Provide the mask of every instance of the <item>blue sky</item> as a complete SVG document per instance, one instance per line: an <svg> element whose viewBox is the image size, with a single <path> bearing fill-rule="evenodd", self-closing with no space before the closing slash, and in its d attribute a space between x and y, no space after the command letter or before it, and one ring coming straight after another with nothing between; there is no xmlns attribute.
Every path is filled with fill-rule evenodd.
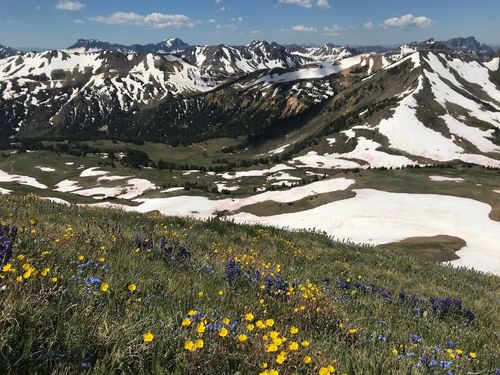
<svg viewBox="0 0 500 375"><path fill-rule="evenodd" d="M353 45L394 44L434 37L438 39L475 35L481 42L500 45L500 0L359 0L355 1L343 0L0 0L0 44L17 47L62 48L67 47L79 38L95 38L107 41L128 44L154 42L173 37L179 37L191 44L219 43L244 44L256 39L288 43L311 43L318 44L328 42Z"/></svg>

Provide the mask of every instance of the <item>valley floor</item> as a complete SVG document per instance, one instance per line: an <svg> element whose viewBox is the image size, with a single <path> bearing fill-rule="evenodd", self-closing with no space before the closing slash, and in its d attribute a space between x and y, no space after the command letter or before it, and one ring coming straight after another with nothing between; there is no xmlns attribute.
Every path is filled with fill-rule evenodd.
<svg viewBox="0 0 500 375"><path fill-rule="evenodd" d="M208 164L195 169L176 170L140 169L129 168L116 161L111 162L105 153L78 157L45 151L18 153L5 150L0 158L0 194L31 192L58 203L120 208L127 211L146 212L157 211L165 215L184 216L205 219L222 216L239 223L253 223L298 229L317 229L340 240L373 245L384 245L396 251L409 252L426 259L440 262L449 261L454 264L500 275L500 252L497 245L500 241L500 174L498 170L455 166L451 168L411 168L400 170L379 170L359 169L344 171L319 168L299 168L291 163L252 167L234 172L212 172ZM188 159L197 162L214 155L210 149L220 149L221 139L214 148L210 143L191 148ZM153 158L158 159L161 155L161 145L148 145ZM177 152L184 157L187 151L163 148L172 160ZM435 239L452 238L452 242Z"/></svg>

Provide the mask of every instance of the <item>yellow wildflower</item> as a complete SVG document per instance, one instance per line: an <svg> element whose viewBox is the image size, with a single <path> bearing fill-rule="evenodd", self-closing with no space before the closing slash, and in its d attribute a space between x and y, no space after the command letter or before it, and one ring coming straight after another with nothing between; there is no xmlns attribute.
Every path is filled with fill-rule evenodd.
<svg viewBox="0 0 500 375"><path fill-rule="evenodd" d="M138 289L137 288L136 284L129 284L127 287L127 288L130 292L134 292Z"/></svg>
<svg viewBox="0 0 500 375"><path fill-rule="evenodd" d="M204 347L204 341L201 339L197 339L194 343L195 350L196 349L200 349Z"/></svg>
<svg viewBox="0 0 500 375"><path fill-rule="evenodd" d="M100 290L103 292L107 292L109 289L109 284L104 282L103 282L100 287Z"/></svg>
<svg viewBox="0 0 500 375"><path fill-rule="evenodd" d="M195 310L191 310L186 314L189 316L193 316L198 312Z"/></svg>
<svg viewBox="0 0 500 375"><path fill-rule="evenodd" d="M396 348L392 348L391 351L391 352L393 356L397 356L398 354L398 350Z"/></svg>
<svg viewBox="0 0 500 375"><path fill-rule="evenodd" d="M304 363L306 364L310 364L312 362L312 358L309 356L305 356L303 360Z"/></svg>
<svg viewBox="0 0 500 375"><path fill-rule="evenodd" d="M283 364L287 358L286 353L287 352L282 351L276 358L276 362L279 364Z"/></svg>
<svg viewBox="0 0 500 375"><path fill-rule="evenodd" d="M51 282L56 283L58 280L58 278L56 277L52 277L51 280Z"/></svg>
<svg viewBox="0 0 500 375"><path fill-rule="evenodd" d="M23 277L21 276L17 276L16 279L17 282L22 282L23 281Z"/></svg>
<svg viewBox="0 0 500 375"><path fill-rule="evenodd" d="M225 328L221 328L218 333L220 337L226 337L228 334L228 330Z"/></svg>
<svg viewBox="0 0 500 375"><path fill-rule="evenodd" d="M273 319L268 319L265 321L265 325L268 327L273 327L275 322L274 321Z"/></svg>
<svg viewBox="0 0 500 375"><path fill-rule="evenodd" d="M248 338L249 337L244 334L241 334L237 337L239 342L243 342L242 343L247 341Z"/></svg>
<svg viewBox="0 0 500 375"><path fill-rule="evenodd" d="M154 337L154 334L151 332L150 331L146 332L143 336L143 338L145 343L149 343L153 341Z"/></svg>
<svg viewBox="0 0 500 375"><path fill-rule="evenodd" d="M78 258L79 261L84 261L85 259L85 257L83 255L79 255Z"/></svg>
<svg viewBox="0 0 500 375"><path fill-rule="evenodd" d="M302 341L301 344L302 346L307 348L308 347L310 346L310 342L306 340Z"/></svg>
<svg viewBox="0 0 500 375"><path fill-rule="evenodd" d="M257 328L261 329L265 329L266 327L265 323L261 320L258 320L256 323Z"/></svg>
<svg viewBox="0 0 500 375"><path fill-rule="evenodd" d="M24 263L22 266L22 269L25 271L30 270L28 269L32 266L28 263Z"/></svg>
<svg viewBox="0 0 500 375"><path fill-rule="evenodd" d="M245 320L249 322L252 322L254 319L254 315L250 312L251 313L247 313L245 316Z"/></svg>
<svg viewBox="0 0 500 375"><path fill-rule="evenodd" d="M268 344L265 349L268 353L272 352L276 352L278 349L277 345L273 343L269 344Z"/></svg>
<svg viewBox="0 0 500 375"><path fill-rule="evenodd" d="M231 322L232 321L228 318L224 318L223 320L223 324L225 325L229 325Z"/></svg>
<svg viewBox="0 0 500 375"><path fill-rule="evenodd" d="M8 272L11 268L11 264L9 263L8 263L2 267L2 272Z"/></svg>
<svg viewBox="0 0 500 375"><path fill-rule="evenodd" d="M191 325L191 320L188 318L184 318L182 321L181 325L184 327L187 327Z"/></svg>
<svg viewBox="0 0 500 375"><path fill-rule="evenodd" d="M298 328L294 326L293 325L290 329L290 333L293 334L297 334L298 332Z"/></svg>
<svg viewBox="0 0 500 375"><path fill-rule="evenodd" d="M18 255L17 258L20 262L21 261L25 259L25 256L23 255Z"/></svg>
<svg viewBox="0 0 500 375"><path fill-rule="evenodd" d="M205 324L204 322L200 322L197 326L196 328L196 332L200 334L204 333L205 331Z"/></svg>
<svg viewBox="0 0 500 375"><path fill-rule="evenodd" d="M477 358L477 356L475 352L470 352L469 355L469 357L473 359Z"/></svg>
<svg viewBox="0 0 500 375"><path fill-rule="evenodd" d="M255 327L255 325L253 324L248 324L247 326L247 330L249 331L253 331Z"/></svg>
<svg viewBox="0 0 500 375"><path fill-rule="evenodd" d="M355 334L359 331L357 329L353 328L352 328L348 330L348 333L351 334Z"/></svg>
<svg viewBox="0 0 500 375"><path fill-rule="evenodd" d="M41 276L45 277L50 272L50 268L44 268L41 272Z"/></svg>
<svg viewBox="0 0 500 375"><path fill-rule="evenodd" d="M223 290L219 290L218 293L219 296L223 296L224 295L224 291Z"/></svg>
<svg viewBox="0 0 500 375"><path fill-rule="evenodd" d="M184 349L188 350L189 351L193 352L197 349L196 348L193 342L189 340L190 341L187 341L184 345Z"/></svg>
<svg viewBox="0 0 500 375"><path fill-rule="evenodd" d="M291 342L289 345L289 350L292 351L297 351L299 347L298 343L296 342Z"/></svg>

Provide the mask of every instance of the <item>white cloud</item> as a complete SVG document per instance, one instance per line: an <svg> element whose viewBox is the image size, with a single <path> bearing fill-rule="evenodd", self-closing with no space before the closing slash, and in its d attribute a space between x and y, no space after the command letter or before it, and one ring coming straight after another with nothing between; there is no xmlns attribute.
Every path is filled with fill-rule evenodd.
<svg viewBox="0 0 500 375"><path fill-rule="evenodd" d="M422 16L416 17L411 14L407 14L400 17L395 17L384 20L384 26L389 27L395 27L403 29L408 29L423 28L431 26L434 22L429 18Z"/></svg>
<svg viewBox="0 0 500 375"><path fill-rule="evenodd" d="M323 29L324 35L332 35L337 36L335 35L340 35L341 32L345 31L354 30L354 27L351 26L345 27L340 26L336 24L335 25L328 27L324 27Z"/></svg>
<svg viewBox="0 0 500 375"><path fill-rule="evenodd" d="M364 25L364 28L367 30L373 30L375 26L375 24L373 22L369 21L370 22L366 22Z"/></svg>
<svg viewBox="0 0 500 375"><path fill-rule="evenodd" d="M214 19L208 19L208 22L211 23L216 23L216 20Z"/></svg>
<svg viewBox="0 0 500 375"><path fill-rule="evenodd" d="M317 29L313 27L309 27L304 25L294 25L293 27L292 25L292 30L296 32L316 32L317 30Z"/></svg>
<svg viewBox="0 0 500 375"><path fill-rule="evenodd" d="M84 21L80 19L77 19L73 21L75 24L83 24L84 22Z"/></svg>
<svg viewBox="0 0 500 375"><path fill-rule="evenodd" d="M74 0L59 0L59 2L56 6L57 9L67 11L77 11L82 9L86 6L85 5L78 1Z"/></svg>
<svg viewBox="0 0 500 375"><path fill-rule="evenodd" d="M127 25L142 26L157 29L172 27L178 28L181 27L192 27L201 22L200 21L194 20L184 15L174 15L158 13L153 13L146 15L140 15L132 12L128 13L122 12L117 12L107 17L101 16L92 18L93 21L110 25Z"/></svg>
<svg viewBox="0 0 500 375"><path fill-rule="evenodd" d="M322 9L329 9L330 7L329 0L317 0L314 4L314 0L278 0L278 2L282 4L293 5L310 9L311 8L315 5L319 8Z"/></svg>
<svg viewBox="0 0 500 375"><path fill-rule="evenodd" d="M317 3L317 7L321 9L329 9L331 7L328 0L318 0Z"/></svg>

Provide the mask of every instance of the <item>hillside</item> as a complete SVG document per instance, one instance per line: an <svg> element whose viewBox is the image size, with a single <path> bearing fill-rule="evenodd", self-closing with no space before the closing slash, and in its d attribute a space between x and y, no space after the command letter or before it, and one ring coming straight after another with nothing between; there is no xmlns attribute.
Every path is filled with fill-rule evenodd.
<svg viewBox="0 0 500 375"><path fill-rule="evenodd" d="M500 293L498 277L471 271L436 265L383 248L362 247L336 242L318 233L292 232L262 227L242 226L214 219L206 222L108 210L68 207L44 202L33 196L0 196L0 252L3 264L0 282L1 307L0 370L4 373L37 373L86 371L103 375L116 371L130 373L245 373L276 374L295 372L306 374L353 374L494 373L500 350L495 330L500 322L496 302Z"/></svg>

